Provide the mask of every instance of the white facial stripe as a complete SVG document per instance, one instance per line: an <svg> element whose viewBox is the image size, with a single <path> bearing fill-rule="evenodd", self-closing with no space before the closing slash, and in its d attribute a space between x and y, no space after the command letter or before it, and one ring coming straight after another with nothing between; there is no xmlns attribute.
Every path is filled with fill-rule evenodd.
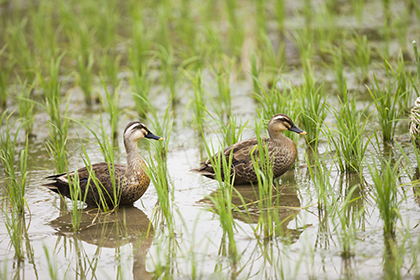
<svg viewBox="0 0 420 280"><path fill-rule="evenodd" d="M277 116L272 119L274 120L285 121L288 119L286 117L282 116Z"/></svg>
<svg viewBox="0 0 420 280"><path fill-rule="evenodd" d="M127 135L132 133L134 131L135 127L136 127L140 124L137 123L132 124L130 127L127 128L126 133Z"/></svg>

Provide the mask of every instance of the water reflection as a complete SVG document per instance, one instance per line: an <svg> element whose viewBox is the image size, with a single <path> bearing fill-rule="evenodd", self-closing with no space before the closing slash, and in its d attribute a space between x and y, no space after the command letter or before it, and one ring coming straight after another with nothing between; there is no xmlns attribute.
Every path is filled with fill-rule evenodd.
<svg viewBox="0 0 420 280"><path fill-rule="evenodd" d="M273 187L273 192L270 200L264 199L258 188L250 185L238 185L233 188L231 202L235 209L232 213L234 219L250 224L255 224L261 222L261 218L269 216L274 223L275 230L278 236L287 237L294 244L298 239L303 230L299 228L295 229L288 228L289 223L295 219L301 208L301 204L297 194L296 188L289 186L283 186ZM201 203L205 203L214 207L211 198L217 198L222 190L218 189L205 198L199 201Z"/></svg>
<svg viewBox="0 0 420 280"><path fill-rule="evenodd" d="M145 270L145 257L152 243L154 230L150 221L143 211L135 207L124 207L116 211L109 213L98 213L96 209L84 210L81 214L81 218L80 229L77 233L73 233L72 220L72 213L61 216L51 222L50 224L64 240L63 241L64 245L73 244L78 260L88 258L88 255L83 256L83 243L81 241L98 246L94 256L100 256L101 248L115 248L115 255L120 256L121 247L129 243L132 244L134 260L133 267L133 279L152 279L152 275ZM90 268L92 274L95 274L95 270L91 267L98 267L91 262L98 260L91 260L87 259L88 267L76 264L76 271L85 277ZM125 262L126 260L117 260L117 262ZM114 272L114 266L112 266L112 272ZM67 241L68 237L73 239ZM67 248L62 249L67 251Z"/></svg>

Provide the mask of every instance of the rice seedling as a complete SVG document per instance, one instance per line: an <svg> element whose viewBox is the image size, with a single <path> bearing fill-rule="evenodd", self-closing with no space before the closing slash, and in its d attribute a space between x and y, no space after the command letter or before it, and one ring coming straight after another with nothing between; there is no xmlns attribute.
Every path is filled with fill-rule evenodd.
<svg viewBox="0 0 420 280"><path fill-rule="evenodd" d="M163 135L163 141L159 141L154 147L156 153L154 158L158 161L157 166L154 162L150 162L149 166L154 166L160 176L159 181L157 181L161 187L169 191L169 182L167 177L168 173L167 166L167 155L170 137L172 130L173 122L171 109L171 100L169 100L167 107L163 116L159 115L157 110L151 103L149 99L145 100L147 103L149 108L150 108L152 116L148 118L152 124L155 130L158 135ZM151 154L149 154L151 160Z"/></svg>
<svg viewBox="0 0 420 280"><path fill-rule="evenodd" d="M256 33L258 37L256 40L259 41L263 42L267 36L267 27L266 18L267 18L265 9L266 7L266 1L264 0L258 0L256 1L255 2L255 8L256 28Z"/></svg>
<svg viewBox="0 0 420 280"><path fill-rule="evenodd" d="M261 108L257 110L259 117L264 120L269 120L273 116L278 113L283 113L289 116L293 119L299 119L298 116L299 110L295 109L299 106L298 103L299 99L295 97L295 90L291 88L287 85L285 83L281 86L279 81L274 82L272 87L268 89L262 88L261 89L259 94L254 94L254 98L256 99L259 104ZM298 139L298 135L293 132L285 131L284 134L291 139L296 143ZM280 91L280 86L282 88Z"/></svg>
<svg viewBox="0 0 420 280"><path fill-rule="evenodd" d="M223 138L218 142L223 143L223 146L230 146L240 141L241 139L242 134L248 123L248 121L242 124L242 122L237 120L239 119L235 115L230 115L226 123L225 122L222 115L218 112L216 113L219 118L218 120L215 119L213 120L219 124L221 133L223 137ZM213 118L212 114L209 113L207 114ZM214 129L212 130L216 133Z"/></svg>
<svg viewBox="0 0 420 280"><path fill-rule="evenodd" d="M399 94L393 94L396 84L398 80L394 78L392 81L391 77L390 68L391 66L386 61L387 76L387 80L381 87L381 83L377 80L376 75L374 75L374 82L371 89L367 85L367 88L374 102L375 107L378 114L378 119L382 134L383 141L389 141L393 140L394 135L398 120L401 115L402 111L398 106L398 104L401 98L406 92Z"/></svg>
<svg viewBox="0 0 420 280"><path fill-rule="evenodd" d="M144 55L139 58L140 54L136 54L136 50L132 48L129 52L130 54L131 68L131 72L130 83L133 90L133 96L135 103L135 109L140 117L145 117L148 111L148 105L146 100L148 100L152 82L150 77L148 73L151 67L152 60L145 62L142 61Z"/></svg>
<svg viewBox="0 0 420 280"><path fill-rule="evenodd" d="M11 118L12 114L9 114L6 109L2 114L0 118L0 125L4 130L0 137L0 160L3 165L6 176L5 179L5 191L8 199L14 212L23 214L26 204L25 193L27 170L28 146L28 137L25 138L25 146L19 153L17 150L18 141L20 129L22 128L23 124L22 122L12 133L12 129L16 126L17 121L11 122ZM15 158L15 154L19 154L19 170L16 170L15 165L16 165Z"/></svg>
<svg viewBox="0 0 420 280"><path fill-rule="evenodd" d="M17 63L15 65L18 70L21 71L28 83L32 83L35 78L36 61L33 59L31 46L29 44L28 39L26 35L26 30L28 23L28 18L26 17L23 18L19 17L17 18L22 19L18 22L14 21L7 24L6 35L7 33L5 40L7 44L9 50L11 54L11 58Z"/></svg>
<svg viewBox="0 0 420 280"><path fill-rule="evenodd" d="M315 80L312 68L307 61L305 69L305 82L303 86L299 88L292 88L292 95L296 95L300 96L299 116L299 120L307 133L305 139L308 144L316 144L317 140L320 136L321 129L324 123L324 121L327 115L327 110L328 106L324 91L323 84L317 86Z"/></svg>
<svg viewBox="0 0 420 280"><path fill-rule="evenodd" d="M0 60L6 62L2 63L2 67L0 73L0 106L3 110L6 108L6 104L8 97L8 83L9 77L14 65L14 63L10 57L7 60L5 53L7 46L6 44L4 47L0 49Z"/></svg>
<svg viewBox="0 0 420 280"><path fill-rule="evenodd" d="M363 163L369 143L371 138L365 136L366 127L368 123L369 119L366 113L369 107L366 108L361 111L357 111L356 106L356 100L354 95L351 99L346 87L343 92L343 100L339 99L341 106L339 109L332 108L335 117L337 128L337 132L335 135L327 126L328 133L325 133L336 150L337 156L337 161L341 172L350 172L355 171L361 174L363 173Z"/></svg>
<svg viewBox="0 0 420 280"><path fill-rule="evenodd" d="M113 190L113 195L111 195L105 191L101 183L95 175L95 172L92 168L92 164L88 154L83 144L80 145L83 153L83 160L89 174L88 184L88 188L95 187L99 197L98 207L105 212L107 212L115 210L119 204L120 198L120 194L117 188L116 176L115 175L114 158L115 140L112 135L109 138L107 132L104 127L102 116L100 118L99 132L91 123L87 124L74 119L73 121L83 126L90 131L98 143L105 162L107 163ZM72 194L83 202L86 198L87 191L85 192L85 196L81 198L81 194L78 189L78 180L73 180ZM77 205L77 201L74 200L73 207L73 214L77 215L82 215L79 212L75 213L78 207Z"/></svg>
<svg viewBox="0 0 420 280"><path fill-rule="evenodd" d="M69 181L69 188L71 197L72 205L71 219L72 229L74 233L79 232L80 228L80 225L82 217L82 210L79 210L79 201L85 202L87 193L87 190L85 193L84 197L82 197L82 194L79 181L79 177L77 171L76 171Z"/></svg>
<svg viewBox="0 0 420 280"><path fill-rule="evenodd" d="M351 2L355 17L356 17L359 27L361 26L363 18L364 4L366 3L362 0L351 0Z"/></svg>
<svg viewBox="0 0 420 280"><path fill-rule="evenodd" d="M114 94L119 91L117 90L120 82L119 83L118 75L120 70L121 55L114 55L109 51L111 50L103 50L102 59L100 60L102 63L102 74L105 75L102 79L103 81L106 76L106 80L108 84L109 83L111 89L110 91ZM105 85L104 80L103 83Z"/></svg>
<svg viewBox="0 0 420 280"><path fill-rule="evenodd" d="M360 80L364 81L363 80L368 78L368 74L371 57L371 49L369 45L369 42L366 35L361 35L357 33L353 33L352 40L355 47L355 51L350 53L346 54L348 56L347 60L350 64L354 71L358 76Z"/></svg>
<svg viewBox="0 0 420 280"><path fill-rule="evenodd" d="M277 25L277 27L281 34L284 35L285 29L285 23L286 13L285 2L284 0L280 0L275 2L274 6L275 4L274 10L275 8L275 13Z"/></svg>
<svg viewBox="0 0 420 280"><path fill-rule="evenodd" d="M402 158L399 158L395 163L391 157L388 159L381 159L379 164L375 161L369 164L368 165L372 180L373 187L375 192L374 199L380 212L380 216L384 224L383 230L385 238L393 238L395 235L396 225L396 221L399 217L399 206L402 201L398 201L397 192L397 181L401 175L400 164Z"/></svg>
<svg viewBox="0 0 420 280"><path fill-rule="evenodd" d="M214 75L217 82L218 94L219 94L218 99L219 103L223 106L222 111L226 116L230 116L232 108L231 101L230 79L233 66L235 62L235 59L230 59L226 56L221 56L221 60L218 64L217 69L212 68L213 75Z"/></svg>
<svg viewBox="0 0 420 280"><path fill-rule="evenodd" d="M76 59L77 63L78 77L78 82L80 87L83 92L85 97L85 102L89 107L92 103L92 89L93 91L92 82L92 69L94 62L94 58L93 53L89 53L88 55L78 54Z"/></svg>
<svg viewBox="0 0 420 280"><path fill-rule="evenodd" d="M183 51L186 58L196 57L198 53L197 46L198 48L197 31L196 24L193 19L192 11L192 7L191 0L182 0L179 8L180 16L180 20L178 21L179 25L179 29L176 33L181 37L181 40L185 48Z"/></svg>
<svg viewBox="0 0 420 280"><path fill-rule="evenodd" d="M336 233L341 249L341 255L344 260L354 256L354 250L356 235L356 221L358 220L364 209L360 209L351 220L351 212L349 211L351 203L360 198L360 197L353 198L353 194L359 186L358 185L352 186L347 194L346 193L344 199L340 204L338 197L336 196L334 187L330 181L332 168L328 169L326 165L327 155L326 152L322 158L319 157L317 153L314 153L314 158L313 165L310 165L308 155L306 158L310 174L317 190L318 204L319 211L323 211L325 216L324 219L325 227L328 228L328 221L331 221L333 226L331 233Z"/></svg>
<svg viewBox="0 0 420 280"><path fill-rule="evenodd" d="M24 260L25 256L23 245L23 239L22 241L23 231L25 226L24 217L23 213L19 213L15 211L10 212L12 213L7 213L2 209L5 215L5 226L7 231L8 237L9 235L11 245L14 250L14 255L13 257L18 264Z"/></svg>
<svg viewBox="0 0 420 280"><path fill-rule="evenodd" d="M48 270L50 278L50 279L55 280L55 279L59 279L62 278L58 276L57 270L57 263L53 260L53 256L50 256L49 248L44 244L43 246L44 252L47 262L48 266Z"/></svg>
<svg viewBox="0 0 420 280"><path fill-rule="evenodd" d="M412 42L414 52L415 60L416 63L417 73L416 77L417 83L420 83L420 60L417 47L417 43L414 39Z"/></svg>
<svg viewBox="0 0 420 280"><path fill-rule="evenodd" d="M410 76L412 74L406 72L404 60L401 50L398 55L398 62L395 70L391 68L393 75L397 81L396 92L395 90L395 95L399 96L398 101L398 106L401 110L402 114L410 109L411 109L412 91L410 90L409 81L412 80Z"/></svg>
<svg viewBox="0 0 420 280"><path fill-rule="evenodd" d="M161 70L162 71L161 76L161 81L165 86L169 88L170 94L170 98L174 103L174 104L178 103L176 96L176 83L177 75L175 71L175 60L173 48L170 45L167 49L162 45L158 46L157 56L160 62Z"/></svg>
<svg viewBox="0 0 420 280"><path fill-rule="evenodd" d="M233 56L238 58L241 57L242 48L244 41L245 35L243 25L238 16L237 17L238 5L237 0L225 0L225 9L228 16L229 30L228 35L229 33L228 40L228 45Z"/></svg>
<svg viewBox="0 0 420 280"><path fill-rule="evenodd" d="M200 69L194 73L190 73L184 69L184 75L191 81L192 85L193 93L194 95L192 99L188 102L187 107L192 106L194 118L194 123L199 131L201 131L203 127L204 117L206 110L206 106L204 98L204 90L202 80L202 74Z"/></svg>
<svg viewBox="0 0 420 280"><path fill-rule="evenodd" d="M346 81L346 77L345 79L344 72L343 55L342 46L339 47L335 46L331 46L331 47L328 52L332 55L333 61L332 69L333 69L336 78L336 82L338 86L338 96L342 96L343 92L347 90Z"/></svg>
<svg viewBox="0 0 420 280"><path fill-rule="evenodd" d="M390 0L382 0L383 7L384 13L384 17L383 34L385 42L384 47L384 56L387 57L389 56L389 47L391 35L392 34L391 21L392 16L390 8Z"/></svg>
<svg viewBox="0 0 420 280"><path fill-rule="evenodd" d="M233 211L232 198L234 175L226 176L227 174L231 174L232 158L232 154L227 161L225 156L215 157L211 156L216 154L213 145L210 147L205 140L204 145L207 153L211 161L215 174L215 179L217 180L219 189L215 197L209 197L213 204L215 211L219 216L219 220L223 231L223 235L227 237L229 241L228 248L230 259L234 262L238 261L239 256L237 249L236 242L234 237L235 233L235 224L232 211ZM202 129L203 137L204 139L204 132Z"/></svg>
<svg viewBox="0 0 420 280"><path fill-rule="evenodd" d="M22 81L18 75L18 85L15 90L18 91L18 99L19 115L23 122L23 126L27 137L31 136L33 128L35 111L34 112L35 104L31 99L31 96L34 88L34 84L28 85L27 81Z"/></svg>
<svg viewBox="0 0 420 280"><path fill-rule="evenodd" d="M33 6L29 8L29 20L30 24L28 25L30 34L34 43L35 41L36 43L34 47L38 56L34 56L38 64L43 68L45 61L48 70L48 63L51 58L59 56L58 55L59 50L58 45L58 35L62 29L61 25L56 25L53 21L53 12L55 8L54 4L48 1L40 1L39 6Z"/></svg>
<svg viewBox="0 0 420 280"><path fill-rule="evenodd" d="M117 139L118 133L118 126L121 113L119 106L120 90L121 92L122 83L121 81L115 89L114 87L112 93L109 89L103 78L102 79L102 83L105 94L105 98L101 98L102 107L104 108L105 112L109 114L109 119L112 135L111 141L113 142Z"/></svg>
<svg viewBox="0 0 420 280"><path fill-rule="evenodd" d="M282 230L281 225L283 221L279 221L279 217L277 211L269 211L277 206L273 204L273 188L275 188L273 181L274 181L273 169L268 150L268 148L259 136L261 133L263 127L262 123L255 122L255 126L258 142L258 146L251 152L252 157L253 167L257 175L259 194L259 198L258 207L261 214L257 226L261 233L254 232L257 236L257 237L269 239L275 238L278 233L276 230Z"/></svg>
<svg viewBox="0 0 420 280"><path fill-rule="evenodd" d="M396 32L392 32L397 36L399 43L400 47L404 53L405 52L407 51L407 35L409 24L410 12L407 8L402 11L402 15L399 16L394 18L394 22L392 23L394 31Z"/></svg>
<svg viewBox="0 0 420 280"><path fill-rule="evenodd" d="M299 56L302 64L303 66L305 64L307 60L311 60L314 54L315 50L314 51L315 45L315 35L312 29L308 27L304 28L300 28L302 29L296 28L288 32L287 36L296 46L299 52Z"/></svg>
<svg viewBox="0 0 420 280"><path fill-rule="evenodd" d="M119 10L119 6L117 1L109 1L98 7L96 7L98 16L94 18L94 28L96 31L96 36L98 41L102 48L102 49L106 49L115 45L118 23L121 13Z"/></svg>
<svg viewBox="0 0 420 280"><path fill-rule="evenodd" d="M251 54L250 63L251 61L251 75L253 79L253 89L254 93L258 94L261 88L262 88L262 84L260 80L260 70L257 64L257 61L256 56L254 51L252 51Z"/></svg>
<svg viewBox="0 0 420 280"><path fill-rule="evenodd" d="M261 56L261 66L260 72L267 75L267 83L266 81L267 86L274 86L276 81L281 74L281 70L283 70L284 63L285 57L284 49L285 45L284 42L280 43L277 50L274 49L274 45L270 39L267 35L260 35L261 38L260 41L261 46L259 47Z"/></svg>
<svg viewBox="0 0 420 280"><path fill-rule="evenodd" d="M339 35L339 31L337 28L336 17L336 13L331 12L328 4L332 1L325 3L327 4L319 9L315 9L316 13L315 12L313 25L318 50L322 53L328 49L328 46L332 45Z"/></svg>

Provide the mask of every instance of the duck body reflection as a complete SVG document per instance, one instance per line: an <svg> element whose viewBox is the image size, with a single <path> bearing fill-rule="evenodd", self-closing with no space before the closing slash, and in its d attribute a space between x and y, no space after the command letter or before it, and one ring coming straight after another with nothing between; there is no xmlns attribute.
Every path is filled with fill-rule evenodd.
<svg viewBox="0 0 420 280"><path fill-rule="evenodd" d="M145 258L152 243L153 239L154 229L150 221L145 213L136 207L121 207L118 211L108 212L109 213L100 212L96 209L84 210L79 213L80 217L80 230L74 233L72 223L73 213L71 213L61 216L50 222L50 224L57 232L58 236L72 237L76 244L81 241L98 246L98 248L114 248L117 252L121 246L131 243L133 248L134 263L133 264L133 279L152 279L152 275L145 270ZM77 251L83 251L79 248L76 248Z"/></svg>
<svg viewBox="0 0 420 280"><path fill-rule="evenodd" d="M278 236L290 238L291 242L296 242L303 230L299 228L297 229L289 229L288 225L298 214L301 208L301 204L296 191L296 188L292 186L280 186L274 187L268 192L262 191L257 187L246 185L235 185L232 191L231 202L234 207L234 211L232 211L233 218L242 222L250 224L265 223L261 221L268 218L273 221L277 237ZM206 197L200 200L199 203L208 204L215 210L213 200L218 198L222 190L218 189Z"/></svg>

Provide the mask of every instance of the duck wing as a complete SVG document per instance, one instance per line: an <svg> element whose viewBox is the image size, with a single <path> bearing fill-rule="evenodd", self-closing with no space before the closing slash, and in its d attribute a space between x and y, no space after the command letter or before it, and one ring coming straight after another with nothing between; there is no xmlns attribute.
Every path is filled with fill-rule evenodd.
<svg viewBox="0 0 420 280"><path fill-rule="evenodd" d="M53 191L67 197L71 198L69 184L70 186L69 179L73 181L76 171L72 171L68 173L54 174L45 178L54 181L43 185ZM112 188L112 180L109 169L108 165L105 161L100 163L94 163L91 167L97 179L102 185L106 190ZM83 167L77 170L79 185L83 195L88 186L90 175L89 171L87 167ZM114 164L115 172L115 180L119 185L124 177L126 169L125 165L118 164Z"/></svg>
<svg viewBox="0 0 420 280"><path fill-rule="evenodd" d="M202 162L200 167L195 169L190 170L192 171L213 179L215 178L215 171L211 161L221 161L221 156L225 156L226 162L229 162L229 158L232 153L231 169L242 164L252 165L252 161L251 152L252 150L253 155L258 158L258 138L251 138L237 143L231 146L226 148L221 152L216 154L212 157ZM221 164L222 170L222 178L224 178L223 166ZM266 142L267 138L262 141Z"/></svg>

